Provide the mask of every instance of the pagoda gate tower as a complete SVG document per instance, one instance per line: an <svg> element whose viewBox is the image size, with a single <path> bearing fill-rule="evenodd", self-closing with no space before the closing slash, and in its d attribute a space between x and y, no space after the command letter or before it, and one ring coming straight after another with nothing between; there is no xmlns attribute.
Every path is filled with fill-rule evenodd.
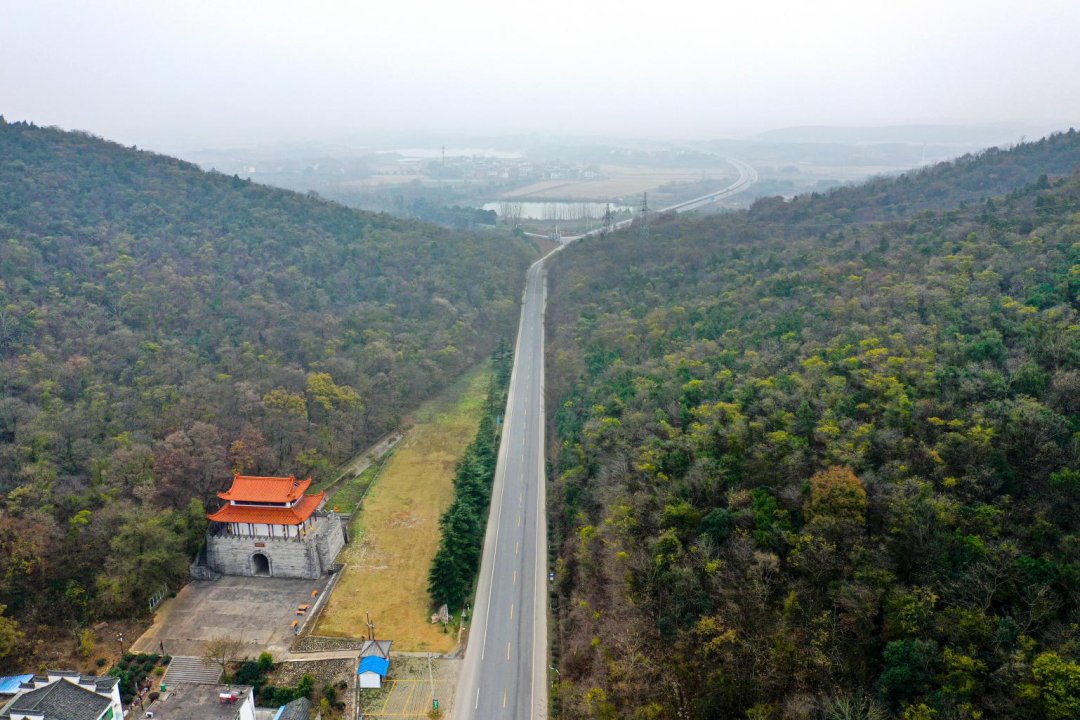
<svg viewBox="0 0 1080 720"><path fill-rule="evenodd" d="M306 493L311 484L311 478L245 476L236 474L229 490L217 494L225 503L219 510L208 515L209 525L205 557L191 569L194 576L230 575L301 578L315 579L330 571L337 554L345 544L345 533L341 520L336 513L323 511L325 492Z"/></svg>

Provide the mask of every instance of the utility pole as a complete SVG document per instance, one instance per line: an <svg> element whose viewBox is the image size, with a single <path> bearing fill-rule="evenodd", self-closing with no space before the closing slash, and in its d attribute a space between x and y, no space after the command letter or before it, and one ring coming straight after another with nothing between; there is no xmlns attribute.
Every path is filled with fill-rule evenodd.
<svg viewBox="0 0 1080 720"><path fill-rule="evenodd" d="M427 660L428 660L429 680L431 689L432 707L433 712L439 710L439 704L438 700L435 696L435 691L433 679L432 664L432 653L428 653Z"/></svg>
<svg viewBox="0 0 1080 720"><path fill-rule="evenodd" d="M374 628L375 630L375 625L371 622L370 615L366 610L365 615L367 620L366 624L368 629L369 636L369 640L374 641L375 639Z"/></svg>
<svg viewBox="0 0 1080 720"><path fill-rule="evenodd" d="M605 213L603 217L604 223L604 230L601 234L606 234L612 232L613 228L613 215L610 207L610 203L607 203Z"/></svg>

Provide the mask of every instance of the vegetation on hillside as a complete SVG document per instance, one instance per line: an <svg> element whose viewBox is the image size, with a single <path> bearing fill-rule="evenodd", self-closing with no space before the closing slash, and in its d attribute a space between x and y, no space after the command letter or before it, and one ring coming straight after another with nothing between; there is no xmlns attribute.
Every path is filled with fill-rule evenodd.
<svg viewBox="0 0 1080 720"><path fill-rule="evenodd" d="M187 558L203 538L204 506L235 472L324 476L359 448L396 425L401 415L487 355L514 327L520 283L534 249L502 233L469 234L358 211L318 199L200 170L187 163L74 133L0 120L0 427L0 605L26 629L42 624L76 629L103 615L145 611L144 599L165 583L174 589L186 574Z"/></svg>
<svg viewBox="0 0 1080 720"><path fill-rule="evenodd" d="M514 355L506 343L502 343L492 357L493 369L484 411L476 435L457 464L454 479L454 499L440 519L441 536L439 547L433 559L429 575L428 589L434 609L446 604L452 613L459 610L470 597L476 577L479 572L500 440L498 419L504 411Z"/></svg>
<svg viewBox="0 0 1080 720"><path fill-rule="evenodd" d="M1080 178L1080 136L1073 131L1006 152L996 151L904 177L802 198L761 200L749 212L656 225L648 240L633 232L587 241L556 258L550 280L547 406L555 409L553 519L558 544L557 704L567 718L1068 718L1080 716ZM975 202L970 194L985 191L1005 195ZM955 202L947 212L925 210Z"/></svg>

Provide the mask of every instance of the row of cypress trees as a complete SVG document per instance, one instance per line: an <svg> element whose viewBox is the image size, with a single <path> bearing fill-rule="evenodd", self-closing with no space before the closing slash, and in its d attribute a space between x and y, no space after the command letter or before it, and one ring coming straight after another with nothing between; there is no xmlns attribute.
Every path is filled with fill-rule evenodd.
<svg viewBox="0 0 1080 720"><path fill-rule="evenodd" d="M492 356L493 371L482 416L477 433L458 464L454 480L454 499L439 521L442 532L440 545L429 572L429 592L434 608L445 604L450 608L461 608L472 590L479 568L499 445L499 419L505 404L513 358L510 349L504 339Z"/></svg>

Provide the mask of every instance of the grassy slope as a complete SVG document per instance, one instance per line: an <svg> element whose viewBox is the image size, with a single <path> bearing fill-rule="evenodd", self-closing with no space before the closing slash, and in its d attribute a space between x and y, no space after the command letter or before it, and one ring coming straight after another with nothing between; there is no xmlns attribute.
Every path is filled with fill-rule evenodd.
<svg viewBox="0 0 1080 720"><path fill-rule="evenodd" d="M397 650L447 652L455 645L456 637L429 623L428 572L440 538L438 519L453 499L453 477L456 463L476 432L489 379L486 364L474 369L441 395L424 405L417 414L415 427L399 445L383 469L362 510L354 519L353 542L340 557L348 566L317 627L316 635L357 636L363 633L366 612L370 612L379 637L393 640Z"/></svg>

